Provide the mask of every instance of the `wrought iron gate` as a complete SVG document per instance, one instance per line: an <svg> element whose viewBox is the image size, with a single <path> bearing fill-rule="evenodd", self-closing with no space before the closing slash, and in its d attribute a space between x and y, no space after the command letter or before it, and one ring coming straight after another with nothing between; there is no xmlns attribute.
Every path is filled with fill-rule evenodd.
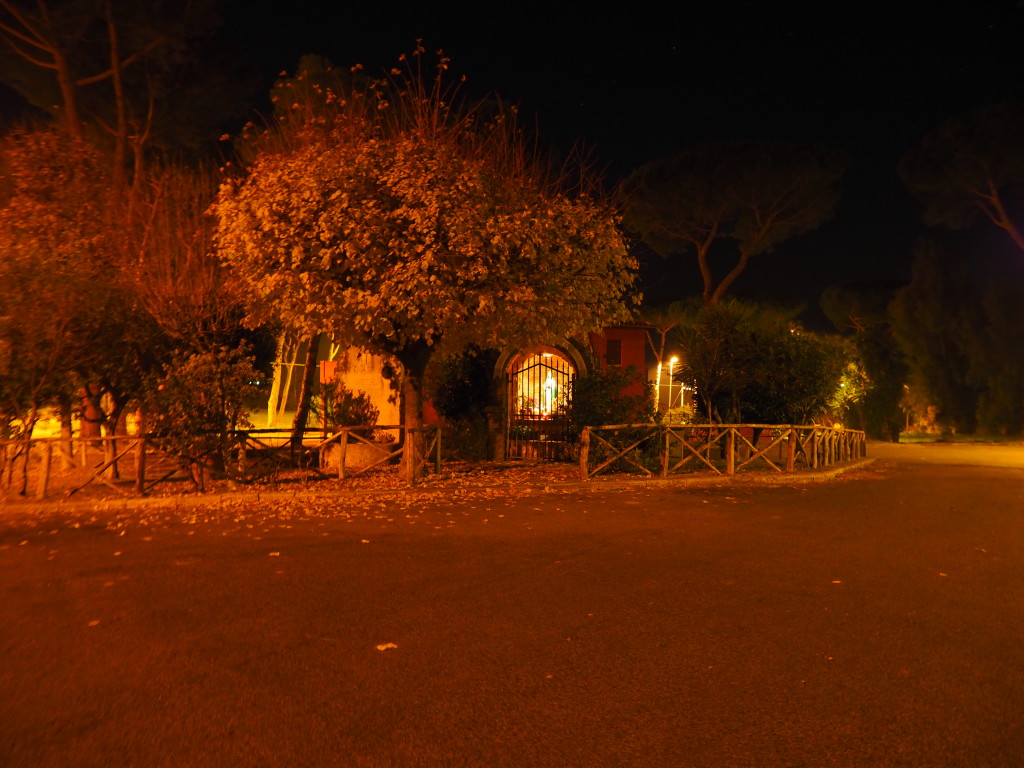
<svg viewBox="0 0 1024 768"><path fill-rule="evenodd" d="M528 356L516 370L507 373L508 430L506 444L507 458L556 459L568 459L568 410L575 373L570 362L553 354L545 353Z"/></svg>

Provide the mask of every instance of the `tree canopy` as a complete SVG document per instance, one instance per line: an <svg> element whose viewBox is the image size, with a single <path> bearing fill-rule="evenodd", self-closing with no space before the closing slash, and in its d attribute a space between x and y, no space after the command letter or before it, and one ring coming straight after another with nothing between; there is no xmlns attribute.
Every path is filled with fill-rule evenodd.
<svg viewBox="0 0 1024 768"><path fill-rule="evenodd" d="M1006 232L1017 246L1024 251L1024 236L1014 218L1014 211L1024 194L1024 145L1020 142L1024 131L1024 103L1003 103L983 108L967 116L946 120L926 137L900 161L899 174L909 189L925 206L924 220L929 225L960 229L982 216Z"/></svg>
<svg viewBox="0 0 1024 768"><path fill-rule="evenodd" d="M140 399L171 363L172 349L184 354L207 352L238 341L241 311L209 250L210 226L203 213L213 196L209 178L172 166L153 173L128 196L125 186L114 182L108 158L80 139L54 129L15 132L0 141L0 159L4 184L0 193L0 414L7 422L17 420L28 434L40 409L56 405L70 418L70 404L85 392L85 424L113 435L128 402Z"/></svg>
<svg viewBox="0 0 1024 768"><path fill-rule="evenodd" d="M601 198L566 190L528 150L508 108L485 120L480 105L461 105L442 81L447 62L441 58L436 80L424 78L419 51L406 71L384 85L319 92L323 100L316 110L303 109L302 120L282 120L258 149L244 176L225 182L215 209L219 222L217 244L223 259L247 285L250 323L276 319L297 330L327 332L354 345L398 358L405 370L406 425L420 425L423 371L438 347L456 352L468 343L499 347L529 340L552 342L628 318L627 301L637 270L618 229L614 210Z"/></svg>
<svg viewBox="0 0 1024 768"><path fill-rule="evenodd" d="M807 424L829 409L839 387L850 355L841 339L806 332L794 324L791 312L774 307L727 299L720 303L690 308L681 322L680 339L685 352L683 365L676 376L681 383L694 384L704 417L734 422Z"/></svg>
<svg viewBox="0 0 1024 768"><path fill-rule="evenodd" d="M122 173L129 157L138 175L148 147L176 153L210 147L222 132L217 128L244 113L245 103L252 95L252 80L230 56L222 39L213 44L209 34L221 24L223 0L151 0L143 4L129 0L0 0L0 78L73 137L110 147L115 173Z"/></svg>
<svg viewBox="0 0 1024 768"><path fill-rule="evenodd" d="M816 228L832 216L839 201L839 183L849 163L841 152L817 147L766 141L733 141L703 145L686 152L654 161L636 170L622 185L626 224L660 255L665 256L694 252L703 281L703 300L710 305L719 302L746 267L751 257L769 252L784 241ZM712 267L712 246L730 244L734 253L731 269L717 278Z"/></svg>
<svg viewBox="0 0 1024 768"><path fill-rule="evenodd" d="M938 418L945 428L971 434L978 428L989 433L1018 434L1024 424L1024 284L1019 266L1008 262L987 264L974 253L962 253L932 239L923 239L917 250L911 282L897 294L890 308L894 335L906 357L912 388L924 390L929 402L939 408Z"/></svg>
<svg viewBox="0 0 1024 768"><path fill-rule="evenodd" d="M860 373L861 397L853 403L862 428L873 438L897 441L905 418L900 404L904 397L904 385L908 374L906 362L893 333L889 307L902 284L894 281L874 281L831 286L825 290L821 298L821 308L838 330L852 333L852 342L857 354L857 367Z"/></svg>

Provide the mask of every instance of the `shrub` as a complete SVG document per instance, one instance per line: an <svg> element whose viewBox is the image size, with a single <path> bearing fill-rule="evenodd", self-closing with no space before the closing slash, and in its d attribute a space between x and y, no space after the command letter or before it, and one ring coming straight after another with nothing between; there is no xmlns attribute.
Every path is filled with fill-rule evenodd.
<svg viewBox="0 0 1024 768"><path fill-rule="evenodd" d="M179 457L193 465L193 479L202 486L202 473L196 473L194 465L204 464L222 470L227 466L234 441L234 430L251 427L248 417L251 403L260 393L254 382L260 377L254 369L248 346L244 345L233 349L224 347L211 351L176 357L166 369L148 403L147 414L149 430L161 449Z"/></svg>
<svg viewBox="0 0 1024 768"><path fill-rule="evenodd" d="M584 427L596 427L609 425L655 423L651 383L644 381L644 394L629 394L625 391L643 380L643 375L633 366L623 369L612 367L602 370L592 362L591 373L575 380L569 407L570 435L578 436ZM646 435L648 430L642 427L599 432L601 438L620 451ZM658 466L658 440L648 439L628 455L632 460L651 470ZM591 440L591 463L600 463L612 455L609 448ZM636 467L621 458L611 467L615 471L636 472Z"/></svg>
<svg viewBox="0 0 1024 768"><path fill-rule="evenodd" d="M484 350L471 346L463 352L451 355L442 360L436 383L432 389L431 397L434 407L445 422L445 434L442 444L449 455L466 460L480 460L489 458L491 454L490 437L486 409L491 403L492 372L498 354L496 350Z"/></svg>
<svg viewBox="0 0 1024 768"><path fill-rule="evenodd" d="M569 409L570 428L572 433L578 435L585 426L600 426L633 423L654 423L654 414L650 383L644 382L644 395L627 394L626 390L643 380L643 375L634 366L624 369L613 367L602 370L593 364L590 374L575 378L572 387L572 393Z"/></svg>
<svg viewBox="0 0 1024 768"><path fill-rule="evenodd" d="M321 394L314 406L314 410L328 430L333 433L338 432L342 427L369 426L369 429L353 431L353 433L365 439L372 439L375 431L372 427L376 425L379 415L379 409L374 406L369 396L365 392L349 390L341 380L321 385Z"/></svg>

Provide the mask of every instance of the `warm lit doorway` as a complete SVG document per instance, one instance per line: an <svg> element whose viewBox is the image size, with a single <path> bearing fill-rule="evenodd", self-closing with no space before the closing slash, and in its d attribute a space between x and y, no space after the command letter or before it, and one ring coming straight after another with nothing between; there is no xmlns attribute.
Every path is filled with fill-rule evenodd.
<svg viewBox="0 0 1024 768"><path fill-rule="evenodd" d="M559 459L568 458L568 414L573 382L577 374L577 367L566 354L553 347L542 347L513 355L506 369L507 393L507 429L505 454L507 458Z"/></svg>

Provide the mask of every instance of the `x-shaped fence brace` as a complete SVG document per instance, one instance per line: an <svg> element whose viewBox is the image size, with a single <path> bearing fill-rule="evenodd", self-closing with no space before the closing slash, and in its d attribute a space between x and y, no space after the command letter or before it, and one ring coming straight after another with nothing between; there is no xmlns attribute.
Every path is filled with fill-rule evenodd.
<svg viewBox="0 0 1024 768"><path fill-rule="evenodd" d="M439 427L433 426L405 430L406 438L402 445L394 449L380 445L358 433L373 430L373 426L343 427L342 429L313 446L318 450L336 441L338 448L338 457L337 462L339 479L346 479L346 457L350 438L354 438L357 442L367 445L374 451L380 454L380 458L352 472L347 476L354 477L387 463L405 454L411 444L415 452L415 442L411 433L421 431L430 438L421 456L414 456L415 469L413 477L418 477L421 470L426 466L432 454L435 458L435 471L439 471L441 431ZM377 429L396 429L401 427L380 427Z"/></svg>
<svg viewBox="0 0 1024 768"><path fill-rule="evenodd" d="M587 470L587 479L595 475L608 466L621 459L636 467L649 476L654 475L651 471L627 455L632 452L651 437L658 434L659 430L655 428L642 437L623 449L618 448L595 432L590 433L598 442L612 451L613 455L591 470Z"/></svg>
<svg viewBox="0 0 1024 768"><path fill-rule="evenodd" d="M109 459L94 467L88 465L86 461L82 461L82 468L86 470L90 476L85 482L66 493L69 497L86 487L94 481L98 481L123 495L130 495L129 491L119 486L106 477L104 473L121 459L133 450L138 450L140 438L130 439L127 445L119 452Z"/></svg>
<svg viewBox="0 0 1024 768"><path fill-rule="evenodd" d="M666 451L669 446L669 441L675 436L682 448L682 455L679 461L667 468L668 472L677 471L695 458L717 474L722 473L709 459L711 447L719 442L722 438L727 436L727 432L722 431L712 428L701 430L689 430L691 434L700 437L706 434L706 440L699 446L693 446L681 429L668 428L666 432Z"/></svg>
<svg viewBox="0 0 1024 768"><path fill-rule="evenodd" d="M581 438L580 474L583 479L589 479L618 461L629 463L650 477L653 473L630 455L653 436L664 434L664 439L659 441L661 475L679 471L691 462L699 463L716 474L732 474L760 459L775 473L793 472L798 462L808 468L817 468L819 463L828 464L860 454L865 435L861 431L819 426L769 425L752 424L748 425L691 425L680 426L658 425L617 425L599 428L585 428ZM616 433L629 429L646 428L649 432L625 447L617 447L599 434L599 430ZM589 468L589 453L592 440L595 447L611 451L610 457L604 458L593 468ZM718 444L725 458L725 471L715 465L710 458L711 448ZM785 444L785 465L781 466L769 456L770 451ZM669 458L673 445L679 445L680 458L672 464ZM772 436L767 445L759 447L760 435L767 432ZM737 464L737 452L746 448L748 456ZM752 433L749 439L745 432Z"/></svg>
<svg viewBox="0 0 1024 768"><path fill-rule="evenodd" d="M66 456L68 462L77 452L80 457L72 466L87 473L87 478L65 493L71 497L96 481L122 495L145 494L182 472L208 471L244 484L254 468L267 467L297 467L296 453L300 453L302 467L323 478L330 477L309 461L325 446L338 440L342 452L340 476L344 478L344 451L350 438L368 445L380 453L379 459L352 472L353 476L369 471L409 451L415 453L415 473L417 477L432 459L436 470L440 471L441 429L434 424L415 430L406 430L402 427L348 427L314 444L295 449L290 440L276 446L260 432L282 434L276 430L239 430L231 435L238 461L213 461L217 447L196 456L182 457L161 448L160 438L152 436L118 436L94 438L76 438L73 442L82 446ZM54 438L0 441L0 479L9 486L16 463L20 460L27 469L32 447L43 445L37 495L42 498L47 494L50 464L54 445L64 443ZM396 450L376 444L357 432L376 429L400 429L406 432L404 444ZM106 474L131 452L136 452L134 483L117 483ZM112 456L107 450L100 462L90 461L89 452L115 441L119 444ZM418 441L412 438L412 432L422 432L427 438L423 454L416 450ZM154 454L162 458L156 462L150 460Z"/></svg>

